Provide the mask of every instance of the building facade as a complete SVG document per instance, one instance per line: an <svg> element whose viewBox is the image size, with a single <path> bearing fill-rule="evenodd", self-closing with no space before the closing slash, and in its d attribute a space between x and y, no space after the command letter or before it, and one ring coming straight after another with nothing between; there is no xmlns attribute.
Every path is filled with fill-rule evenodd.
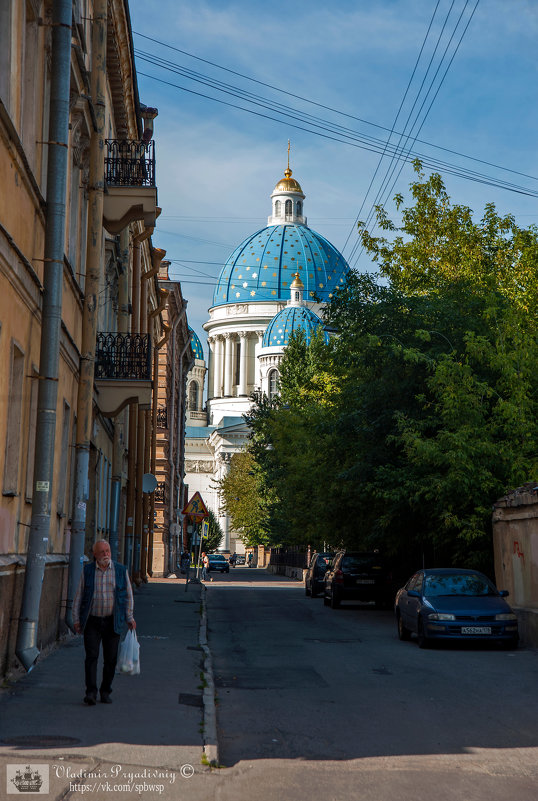
<svg viewBox="0 0 538 801"><path fill-rule="evenodd" d="M81 566L96 538L110 539L113 557L127 563L136 581L146 580L151 549L150 522L151 499L143 478L156 460L156 439L153 435L152 416L156 400L156 349L166 334L164 315L170 298L172 318L180 317L185 330L175 329L177 347L190 351L180 290L163 291L158 273L165 253L152 245L152 235L158 214L153 123L158 111L140 104L127 0L3 0L0 4L0 347L0 480L0 673L5 674L17 661L29 670L42 648L65 631ZM177 405L182 391L181 381L174 389ZM183 474L176 457L175 473Z"/></svg>
<svg viewBox="0 0 538 801"><path fill-rule="evenodd" d="M284 176L276 185L271 195L271 210L267 226L246 239L236 248L224 265L217 281L208 320L204 325L208 338L207 362L200 342L197 337L195 367L189 374L187 388L189 400L186 439L186 479L191 493L197 490L217 516L225 534L221 549L239 552L244 550L237 532L233 531L219 500L218 482L226 475L232 454L245 447L249 433L243 416L251 407L253 393L261 391L270 397L277 392L280 363L291 334L300 330L309 342L314 331L323 327L319 316L324 305L345 282L349 267L337 249L322 236L309 228L304 211L305 195L299 183L293 177L288 163ZM200 383L207 378L207 406L202 407Z"/></svg>

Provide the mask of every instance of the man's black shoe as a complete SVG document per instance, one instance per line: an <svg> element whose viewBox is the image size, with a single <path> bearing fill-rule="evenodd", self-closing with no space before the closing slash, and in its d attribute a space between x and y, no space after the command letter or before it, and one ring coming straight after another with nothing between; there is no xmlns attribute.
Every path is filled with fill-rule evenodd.
<svg viewBox="0 0 538 801"><path fill-rule="evenodd" d="M89 706L96 705L96 697L92 695L86 695L84 698L84 703Z"/></svg>
<svg viewBox="0 0 538 801"><path fill-rule="evenodd" d="M101 702L102 703L107 704L111 704L112 702L112 700L108 694L101 694L100 698Z"/></svg>

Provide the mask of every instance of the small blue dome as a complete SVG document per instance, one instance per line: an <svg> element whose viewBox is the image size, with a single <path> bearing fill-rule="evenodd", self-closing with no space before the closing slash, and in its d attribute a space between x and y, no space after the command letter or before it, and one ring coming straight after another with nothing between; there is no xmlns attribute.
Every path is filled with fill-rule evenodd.
<svg viewBox="0 0 538 801"><path fill-rule="evenodd" d="M189 331L191 336L191 346L196 359L203 361L204 357L203 349L199 338L192 328L189 327Z"/></svg>
<svg viewBox="0 0 538 801"><path fill-rule="evenodd" d="M343 285L350 268L341 254L322 236L302 224L269 225L243 241L229 257L219 276L213 298L213 306L246 301L289 300L289 287L297 271L305 287L304 300L313 301L317 295L322 303L328 303L337 287Z"/></svg>
<svg viewBox="0 0 538 801"><path fill-rule="evenodd" d="M284 346L288 345L291 334L300 331L304 332L306 343L310 344L311 339L314 334L319 328L323 329L323 324L319 317L306 306L288 306L274 316L264 333L262 347L267 347ZM324 331L324 335L325 343L329 341L329 335Z"/></svg>

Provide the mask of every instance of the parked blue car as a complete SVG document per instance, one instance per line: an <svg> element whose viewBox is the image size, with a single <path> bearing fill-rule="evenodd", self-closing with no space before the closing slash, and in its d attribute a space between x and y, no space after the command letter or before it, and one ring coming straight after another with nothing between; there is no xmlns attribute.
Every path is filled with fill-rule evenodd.
<svg viewBox="0 0 538 801"><path fill-rule="evenodd" d="M425 569L416 572L396 595L395 606L399 638L406 641L415 633L420 648L427 648L433 640L453 640L496 641L510 647L516 647L518 642L518 628L517 617L504 598L508 595L508 591L499 591L485 575L477 571L464 569Z"/></svg>

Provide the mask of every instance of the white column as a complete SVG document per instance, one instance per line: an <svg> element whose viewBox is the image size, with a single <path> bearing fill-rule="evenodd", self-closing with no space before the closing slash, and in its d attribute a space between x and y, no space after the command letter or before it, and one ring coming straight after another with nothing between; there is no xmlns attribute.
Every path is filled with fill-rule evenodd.
<svg viewBox="0 0 538 801"><path fill-rule="evenodd" d="M222 368L223 342L221 336L215 336L215 349L214 380L214 385L213 397L218 398L222 397Z"/></svg>
<svg viewBox="0 0 538 801"><path fill-rule="evenodd" d="M255 332L258 338L258 343L255 347L255 376L257 376L257 380L256 385L258 389L262 389L262 374L260 362L258 358L258 355L262 347L263 342L264 330L258 330Z"/></svg>
<svg viewBox="0 0 538 801"><path fill-rule="evenodd" d="M208 337L208 401L214 396L214 379L215 357L215 337Z"/></svg>
<svg viewBox="0 0 538 801"><path fill-rule="evenodd" d="M229 333L224 334L225 342L224 369L224 396L228 397L232 395L233 358L233 334Z"/></svg>
<svg viewBox="0 0 538 801"><path fill-rule="evenodd" d="M240 360L239 383L238 394L241 396L247 396L247 366L248 362L247 359L248 337L247 333L242 331L243 332L239 332L240 344Z"/></svg>

